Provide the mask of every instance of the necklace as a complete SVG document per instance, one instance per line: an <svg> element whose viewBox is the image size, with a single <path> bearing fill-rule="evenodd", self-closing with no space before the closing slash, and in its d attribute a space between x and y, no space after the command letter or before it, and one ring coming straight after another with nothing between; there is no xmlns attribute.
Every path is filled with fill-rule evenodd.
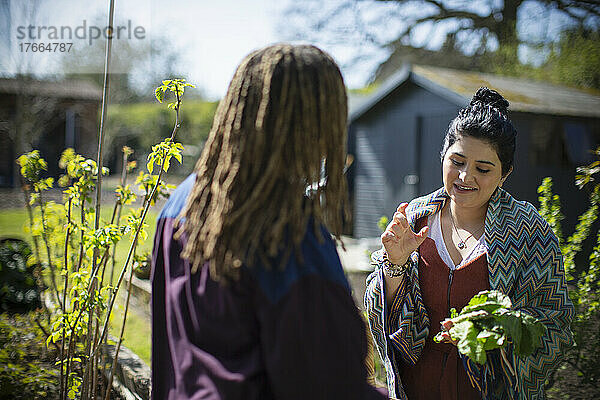
<svg viewBox="0 0 600 400"><path fill-rule="evenodd" d="M462 249L466 248L466 242L472 237L476 234L478 234L485 226L485 225L481 228L474 232L468 235L466 239L463 239L459 233L455 223L454 220L451 210L450 206L449 205L448 209L451 220L452 225L456 233L460 240L457 244L457 247L462 250Z"/></svg>

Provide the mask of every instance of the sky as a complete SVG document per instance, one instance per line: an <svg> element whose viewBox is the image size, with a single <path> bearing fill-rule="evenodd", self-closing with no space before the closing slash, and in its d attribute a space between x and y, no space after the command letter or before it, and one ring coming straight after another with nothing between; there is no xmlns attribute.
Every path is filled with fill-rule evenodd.
<svg viewBox="0 0 600 400"><path fill-rule="evenodd" d="M166 65L195 84L206 98L219 100L224 94L236 67L247 53L275 42L288 41L284 9L288 3L282 0L228 0L210 1L174 0L170 1L152 0L116 0L115 5L115 28L122 27L120 40L113 41L112 72L119 72L130 67L128 52L132 48L162 41L177 58ZM0 74L8 75L23 71L37 74L103 72L104 42L100 31L107 25L109 0L30 0L26 3L15 0L0 0L0 50L10 52L10 57L0 58ZM361 87L368 81L377 60L373 60L370 69L353 68L349 73L344 72L348 87ZM26 50L27 43L44 43L73 42L68 51L32 52L31 44ZM340 63L346 63L352 48L336 48L320 43L314 43L327 51ZM152 66L133 66L143 81L146 68L165 68L165 60L153 60ZM79 64L82 59L95 66L95 71L84 70ZM94 54L91 44L98 50Z"/></svg>
<svg viewBox="0 0 600 400"><path fill-rule="evenodd" d="M340 26L333 25L342 34L335 40L305 32L300 41L290 40L297 37L307 19L295 19L287 12L292 5L299 8L308 16L308 21L323 10L334 9L339 1L299 0L115 0L115 29L123 28L121 37L113 41L111 72L132 71L132 80L141 87L155 87L159 79L168 75L182 77L195 84L203 97L215 101L223 96L236 67L247 53L273 43L283 41L306 43L307 39L331 54L341 67L348 88L361 88L370 81L378 65L388 57L388 51L374 45L365 53L366 46L351 30L362 23L368 25L370 30L385 40L392 40L402 27L402 14L392 14L383 24L380 18L382 7L394 5L386 3L355 2L355 8L362 8L362 21L357 21L351 11L337 20L342 21ZM89 72L103 73L105 41L100 31L107 25L109 0L0 0L0 65L0 75L13 75L17 73L32 73L39 76L65 73L78 74ZM532 17L520 19L519 30L533 37L558 31L563 23L559 20L547 19L547 24L535 24L535 18L541 16L534 3L519 10ZM434 49L442 44L443 36L443 23L432 30L425 27L413 37L414 43ZM51 51L33 51L32 43L51 44ZM162 45L162 56L148 50L153 46ZM72 43L67 51L62 51L55 43ZM143 64L133 55L137 52L147 56ZM403 11L414 13L426 12L425 7ZM359 53L367 56L358 61L353 57ZM535 27L544 29L538 32Z"/></svg>

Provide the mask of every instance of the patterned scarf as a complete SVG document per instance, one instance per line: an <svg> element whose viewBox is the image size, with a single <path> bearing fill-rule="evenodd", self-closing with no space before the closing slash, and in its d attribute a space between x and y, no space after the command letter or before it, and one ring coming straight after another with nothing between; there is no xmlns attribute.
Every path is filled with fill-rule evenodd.
<svg viewBox="0 0 600 400"><path fill-rule="evenodd" d="M573 306L568 294L558 240L547 223L530 203L515 200L506 190L498 188L490 198L485 223L485 238L488 249L487 259L488 263L490 287L510 296L514 308L536 317L545 324L547 331L542 340L542 345L531 356L524 358L514 355L509 347L507 352L509 361L518 375L514 377L502 361L497 351L488 353L488 362L482 367L465 357L461 358L473 386L480 391L484 400L499 400L544 399L544 381L560 359L564 349L572 344L572 336L569 326L573 316ZM401 357L405 363L414 364L418 359L429 334L429 319L420 294L418 275L418 250L411 254L409 273L405 275L392 303L386 310L382 268L385 259L383 249L373 253L371 262L375 269L367 279L367 288L364 299L370 326L378 351L386 369L389 394L395 394L401 399L406 399L392 354ZM437 213L449 198L442 188L426 196L415 199L408 206L406 212L413 231L418 219Z"/></svg>

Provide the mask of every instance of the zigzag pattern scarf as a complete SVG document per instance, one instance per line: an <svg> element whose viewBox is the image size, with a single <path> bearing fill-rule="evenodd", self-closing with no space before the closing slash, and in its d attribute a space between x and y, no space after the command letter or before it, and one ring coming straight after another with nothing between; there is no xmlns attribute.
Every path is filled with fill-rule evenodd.
<svg viewBox="0 0 600 400"><path fill-rule="evenodd" d="M547 333L542 339L542 346L527 358L518 357L509 350L508 355L517 376L513 376L504 366L496 354L491 354L485 366L479 366L469 359L463 357L463 363L472 383L481 393L484 400L545 399L543 385L547 376L556 365L565 347L572 345L572 337L569 326L573 316L573 305L568 295L561 255L557 239L546 222L531 203L516 200L505 190L498 188L490 199L485 224L485 238L488 249L487 259L488 263L490 287L503 292L511 298L513 307L536 317L546 325ZM418 359L428 336L430 323L420 293L418 275L418 250L411 255L409 273L405 275L391 306L386 309L382 271L383 253L383 249L373 253L371 262L375 269L368 277L365 301L370 327L379 353L385 367L390 395L395 394L400 399L406 399L394 358L400 356L405 363L414 364ZM443 207L448 198L446 191L442 188L435 192L412 201L407 208L407 215L413 230L417 220L436 213Z"/></svg>

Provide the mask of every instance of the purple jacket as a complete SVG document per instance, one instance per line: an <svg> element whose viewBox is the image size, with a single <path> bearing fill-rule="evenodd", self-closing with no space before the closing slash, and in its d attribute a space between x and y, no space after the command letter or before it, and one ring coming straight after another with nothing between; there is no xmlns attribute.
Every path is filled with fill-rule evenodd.
<svg viewBox="0 0 600 400"><path fill-rule="evenodd" d="M175 219L182 209L195 180L192 174L175 190L159 216L154 244L152 276L152 395L153 399L382 399L387 397L367 384L364 362L366 351L365 326L352 299L349 286L342 269L334 242L326 230L321 228L324 239L321 244L315 236L313 227L309 226L301 247L304 264L298 264L293 253L283 271L277 268L269 269L257 264L251 268L243 267L239 281L224 285L212 280L206 265L192 276L188 262L180 257L185 241L184 235L178 240L173 239Z"/></svg>

